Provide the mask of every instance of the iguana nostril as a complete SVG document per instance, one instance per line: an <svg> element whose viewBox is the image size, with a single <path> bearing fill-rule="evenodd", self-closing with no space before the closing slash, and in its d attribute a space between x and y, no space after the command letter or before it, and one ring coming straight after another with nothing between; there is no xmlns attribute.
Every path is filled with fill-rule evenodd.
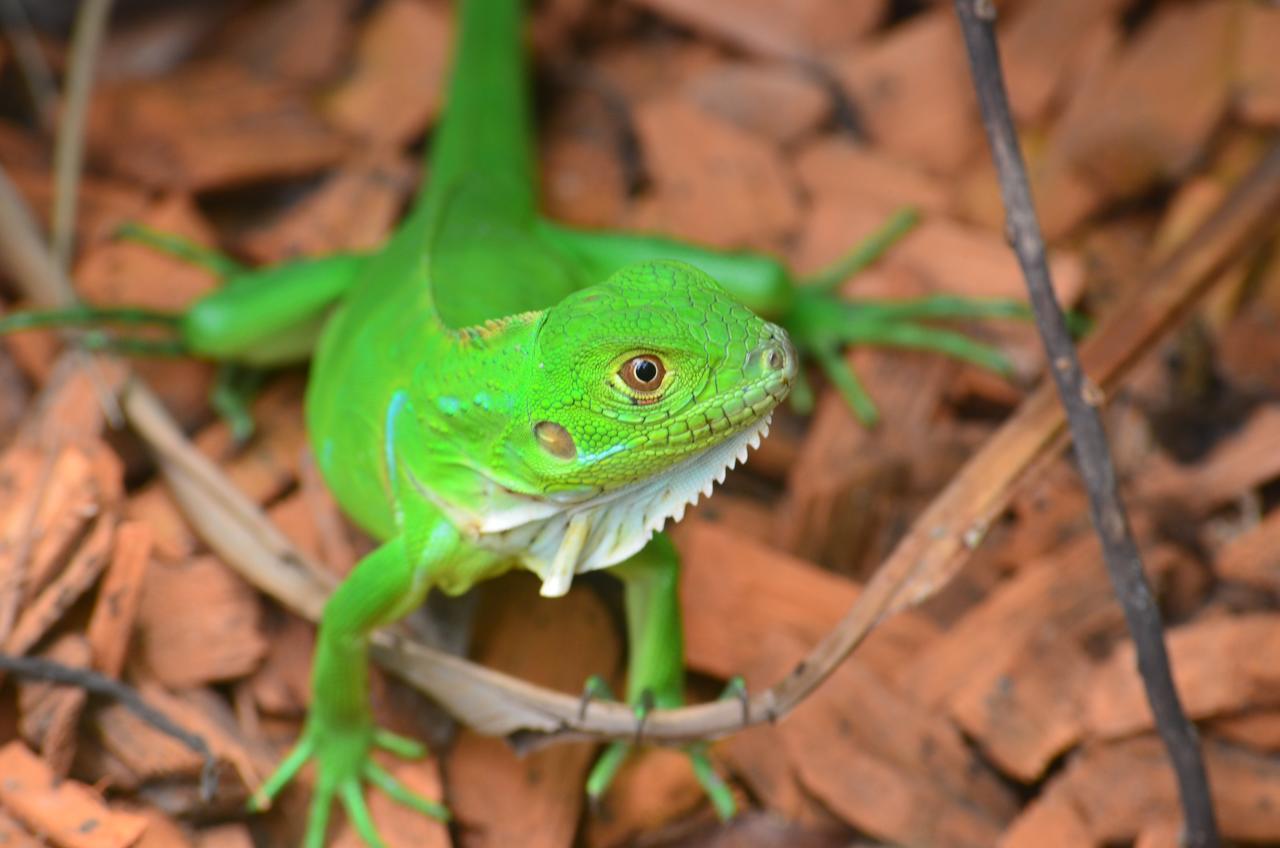
<svg viewBox="0 0 1280 848"><path fill-rule="evenodd" d="M785 337L779 339L776 335L753 350L748 359L750 373L756 378L768 376L773 377L781 376L788 383L796 367L795 353L789 342Z"/></svg>

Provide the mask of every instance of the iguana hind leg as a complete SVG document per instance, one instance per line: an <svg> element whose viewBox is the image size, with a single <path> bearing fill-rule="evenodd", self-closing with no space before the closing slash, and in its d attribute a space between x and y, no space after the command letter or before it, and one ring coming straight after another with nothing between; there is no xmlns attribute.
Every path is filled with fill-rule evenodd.
<svg viewBox="0 0 1280 848"><path fill-rule="evenodd" d="M684 674L683 633L678 592L679 558L675 547L665 534L658 534L641 552L609 570L623 581L629 646L627 699L637 714L637 737L642 740L643 723L651 710L677 707L684 704ZM696 776L722 820L732 817L737 808L731 791L712 766L704 743L696 743L685 748ZM588 778L587 793L594 800L602 797L636 740L613 742L600 757Z"/></svg>

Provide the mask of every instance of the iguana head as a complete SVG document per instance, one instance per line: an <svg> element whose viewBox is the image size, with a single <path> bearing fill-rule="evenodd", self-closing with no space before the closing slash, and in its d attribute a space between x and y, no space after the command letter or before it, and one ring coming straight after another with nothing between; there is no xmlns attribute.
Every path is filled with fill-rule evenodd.
<svg viewBox="0 0 1280 848"><path fill-rule="evenodd" d="M543 594L563 594L575 572L611 565L637 551L668 518L681 518L686 506L705 494L765 436L773 408L787 396L796 375L797 357L784 331L741 306L709 276L682 262L651 262L625 268L603 283L575 293L545 313L536 331L526 384L525 407L517 424L508 431L507 454L525 492L557 508L551 515L514 532L527 565L544 577Z"/></svg>
<svg viewBox="0 0 1280 848"><path fill-rule="evenodd" d="M426 437L415 442L425 450L419 462L406 458L414 485L478 545L516 557L543 578L543 595L564 594L575 573L613 565L638 551L669 517L677 520L766 434L772 410L789 392L797 371L796 355L784 331L740 305L706 274L680 262L651 262L628 267L601 284L575 292L553 307L461 332L460 358L448 368L432 361L422 385L436 400L421 405Z"/></svg>

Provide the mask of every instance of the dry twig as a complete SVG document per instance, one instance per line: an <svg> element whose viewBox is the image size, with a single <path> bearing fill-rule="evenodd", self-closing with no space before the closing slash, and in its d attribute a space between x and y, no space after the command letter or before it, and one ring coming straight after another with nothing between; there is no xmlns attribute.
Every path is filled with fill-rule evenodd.
<svg viewBox="0 0 1280 848"><path fill-rule="evenodd" d="M183 728L163 713L148 704L134 688L92 670L70 666L43 658L0 654L0 671L82 689L92 694L108 697L118 702L147 724L179 741L204 759L201 775L201 795L206 800L212 799L217 785L216 766L218 762L204 738Z"/></svg>
<svg viewBox="0 0 1280 848"><path fill-rule="evenodd" d="M51 228L51 249L55 261L64 272L69 268L74 242L78 189L84 159L85 125L96 61L113 0L86 0L77 16L72 45L73 60L70 66L63 100L55 151L55 192Z"/></svg>

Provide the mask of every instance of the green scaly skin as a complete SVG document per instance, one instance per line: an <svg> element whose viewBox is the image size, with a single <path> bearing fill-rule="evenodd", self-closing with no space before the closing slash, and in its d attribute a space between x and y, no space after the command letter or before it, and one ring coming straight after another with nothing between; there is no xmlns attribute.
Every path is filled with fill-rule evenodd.
<svg viewBox="0 0 1280 848"><path fill-rule="evenodd" d="M322 846L332 804L338 800L366 843L381 845L362 796L366 781L429 816L447 818L445 807L411 793L369 758L374 747L419 757L423 747L375 728L369 715L366 648L369 632L411 612L432 588L455 594L512 567L525 566L542 576L544 595L563 594L578 571L607 567L624 581L630 652L628 696L641 722L648 709L680 706L684 687L677 551L657 529L744 454L798 378L794 347L817 359L866 420L875 412L837 353L845 344L863 342L932 349L1001 369L1000 355L959 335L916 326L917 319L1008 315L1009 305L935 300L903 304L844 304L834 293L837 284L889 244L903 222L808 286L798 286L783 265L769 256L716 251L664 238L574 230L539 217L521 34L521 0L464 0L448 106L429 157L428 178L412 211L383 249L252 270L170 236L136 228L126 235L212 269L226 284L180 316L85 308L60 313L66 323L155 323L175 331L180 349L243 369L275 366L314 357L305 405L309 437L328 484L347 513L382 542L336 590L324 610L315 653L312 708L299 743L254 796L263 807L311 760L318 770L304 844ZM699 745L688 751L696 773L722 817L733 814L733 799ZM619 742L608 749L587 782L592 796L603 794L629 747ZM666 373L653 386L638 390L623 377L639 356L658 362ZM44 324L58 315L27 314L0 319L0 332ZM120 345L139 352L164 352L165 344L141 340ZM247 424L233 397L223 395L223 407ZM245 377L241 370L229 373L228 387Z"/></svg>

